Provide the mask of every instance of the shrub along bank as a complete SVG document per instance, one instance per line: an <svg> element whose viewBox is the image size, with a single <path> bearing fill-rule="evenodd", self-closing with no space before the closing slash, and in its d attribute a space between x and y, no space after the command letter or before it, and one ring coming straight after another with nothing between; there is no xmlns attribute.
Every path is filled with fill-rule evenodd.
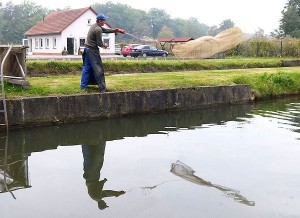
<svg viewBox="0 0 300 218"><path fill-rule="evenodd" d="M288 66L288 62L295 63L299 63L300 59L292 58L294 59L284 58L231 58L227 59L216 59L194 60L187 60L183 61L173 60L104 60L103 62L106 74L140 73L157 72L166 72L189 71L212 70L238 69L257 68L264 68ZM27 76L34 76L57 75L80 74L82 67L82 61L46 61L36 60L38 61L29 60L27 63Z"/></svg>
<svg viewBox="0 0 300 218"><path fill-rule="evenodd" d="M233 49L225 53L228 56L253 57L299 57L300 55L300 40L295 38L291 38L287 37L279 39L267 39L263 37L257 37L259 38L255 38L247 40L239 45Z"/></svg>

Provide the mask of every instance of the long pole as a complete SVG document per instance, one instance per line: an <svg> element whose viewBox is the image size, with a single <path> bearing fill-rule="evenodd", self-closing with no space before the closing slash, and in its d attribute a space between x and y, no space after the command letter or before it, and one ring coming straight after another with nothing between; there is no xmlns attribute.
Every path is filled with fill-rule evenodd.
<svg viewBox="0 0 300 218"><path fill-rule="evenodd" d="M6 107L5 92L4 85L4 81L3 74L4 74L3 70L5 62L9 54L12 49L13 46L11 45L8 50L3 59L1 65L1 72L0 70L1 76L1 86L3 105L4 115L6 127L7 132L8 134L8 120Z"/></svg>

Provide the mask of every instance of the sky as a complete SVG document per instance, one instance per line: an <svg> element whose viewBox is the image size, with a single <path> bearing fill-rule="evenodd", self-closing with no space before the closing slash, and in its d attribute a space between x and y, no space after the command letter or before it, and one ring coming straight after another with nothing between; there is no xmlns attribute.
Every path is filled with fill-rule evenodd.
<svg viewBox="0 0 300 218"><path fill-rule="evenodd" d="M189 0L179 1L179 3L174 3L174 1L162 0L109 0L114 4L119 3L126 4L136 9L141 9L147 12L152 8L162 9L173 18L180 18L187 19L191 17L197 18L199 22L211 26L215 25L218 26L224 19L230 19L234 22L236 26L241 28L244 33L254 33L260 28L264 30L265 34L268 34L279 27L279 22L282 16L281 12L288 1L289 0L207 0L209 1ZM103 1L89 0L29 0L50 9L64 8L68 6L75 9L89 6L96 3L105 4L107 0ZM12 0L13 4L18 4L24 2L24 0ZM9 0L0 0L4 4ZM127 22L125 18L123 22Z"/></svg>

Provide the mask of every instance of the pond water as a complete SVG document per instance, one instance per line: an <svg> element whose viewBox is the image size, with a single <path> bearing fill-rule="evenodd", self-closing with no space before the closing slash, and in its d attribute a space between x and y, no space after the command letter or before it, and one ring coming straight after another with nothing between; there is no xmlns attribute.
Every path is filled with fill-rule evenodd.
<svg viewBox="0 0 300 218"><path fill-rule="evenodd" d="M153 217L204 218L250 218L257 217L272 218L287 217L294 218L300 216L300 97L251 104L217 107L176 112L134 116L56 126L47 126L11 131L7 137L1 137L0 158L0 218L33 218L37 217L50 218L116 217L143 218Z"/></svg>

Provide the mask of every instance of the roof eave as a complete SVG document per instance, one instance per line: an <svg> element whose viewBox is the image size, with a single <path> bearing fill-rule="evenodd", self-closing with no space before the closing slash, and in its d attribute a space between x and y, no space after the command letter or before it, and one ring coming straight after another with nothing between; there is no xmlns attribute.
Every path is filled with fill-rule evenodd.
<svg viewBox="0 0 300 218"><path fill-rule="evenodd" d="M62 32L52 32L50 33L42 33L28 34L25 33L24 35L27 36L32 36L45 35L50 35L59 34Z"/></svg>

